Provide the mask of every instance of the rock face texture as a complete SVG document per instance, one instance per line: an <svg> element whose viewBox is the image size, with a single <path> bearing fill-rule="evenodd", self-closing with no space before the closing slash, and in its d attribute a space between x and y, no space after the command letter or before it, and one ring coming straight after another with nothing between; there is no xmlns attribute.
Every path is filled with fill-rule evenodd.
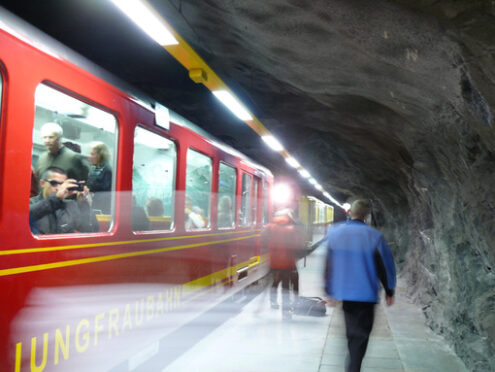
<svg viewBox="0 0 495 372"><path fill-rule="evenodd" d="M151 4L160 12L242 99L246 105L331 194L342 201L359 195L373 199L377 226L391 243L402 275L408 280L410 293L422 306L432 329L446 336L470 371L495 371L495 2L491 0L189 0L150 0ZM12 0L10 8L31 18L36 25L104 67L110 70L273 170L275 174L288 172L279 155L264 150L259 138L246 128L234 128L220 118L220 111L211 102L191 93L186 71L157 73L169 63L164 51L143 36L138 41L135 28L119 25L109 18L116 13L110 2L70 0L63 1L32 2L30 9L22 9L22 2ZM73 17L53 16L57 12L74 12ZM88 39L101 41L105 45L87 44ZM66 17L66 32L59 26ZM113 32L115 39L105 41Z"/></svg>
<svg viewBox="0 0 495 372"><path fill-rule="evenodd" d="M423 307L432 329L448 338L471 371L495 370L495 146L495 3L491 1L450 1L262 0L177 0L171 2L181 17L171 21L201 55L244 99L248 106L331 193L342 197L365 196L373 199L378 226L392 243L402 275L409 281L411 294ZM158 9L160 1L152 1Z"/></svg>

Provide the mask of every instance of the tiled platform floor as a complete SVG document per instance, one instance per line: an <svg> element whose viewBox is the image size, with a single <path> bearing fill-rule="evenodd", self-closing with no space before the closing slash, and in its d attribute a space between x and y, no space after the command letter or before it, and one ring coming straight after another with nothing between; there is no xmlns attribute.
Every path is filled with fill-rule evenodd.
<svg viewBox="0 0 495 372"><path fill-rule="evenodd" d="M328 308L326 317L308 317L294 315L290 321L282 319L281 311L271 309L269 305L269 293L267 288L245 305L239 313L222 323L201 340L166 366L162 372L193 371L210 372L268 372L285 371L304 372L343 371L346 352L344 323L341 308ZM463 364L451 350L446 346L441 337L434 334L424 325L424 318L418 306L411 304L403 294L399 285L395 306L388 308L382 305L377 306L375 323L362 371L455 372L467 371ZM300 294L306 296L323 296L322 283L322 275L324 256L324 249L320 247L309 256L305 267L300 266Z"/></svg>

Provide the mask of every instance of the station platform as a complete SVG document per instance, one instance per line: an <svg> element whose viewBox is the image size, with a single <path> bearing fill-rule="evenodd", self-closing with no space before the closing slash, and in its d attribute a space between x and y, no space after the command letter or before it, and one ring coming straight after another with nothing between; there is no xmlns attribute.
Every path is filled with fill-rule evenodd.
<svg viewBox="0 0 495 372"><path fill-rule="evenodd" d="M205 317L199 320L191 334L198 335L203 330L204 335L184 350L185 340L177 339L170 347L171 357L166 366L156 370L167 372L191 371L214 372L270 372L274 371L297 372L321 372L325 371L338 372L344 371L346 349L345 328L342 311L339 307L327 309L326 317L318 317L293 315L291 320L283 319L281 310L270 309L269 287L266 283L262 289L252 296L247 295L240 299L241 306L228 309L216 310L210 318ZM463 363L445 343L443 339L428 328L420 308L407 299L402 283L399 279L395 304L390 308L381 304L377 306L375 321L362 371L401 371L428 372L439 371L460 372L467 371ZM306 258L306 266L300 259L300 295L324 297L322 279L325 251L324 246L319 246Z"/></svg>

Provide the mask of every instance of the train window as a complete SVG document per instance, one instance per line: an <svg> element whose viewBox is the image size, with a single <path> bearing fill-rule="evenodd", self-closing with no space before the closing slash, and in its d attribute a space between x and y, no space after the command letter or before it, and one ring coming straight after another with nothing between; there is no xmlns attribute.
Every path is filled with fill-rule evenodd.
<svg viewBox="0 0 495 372"><path fill-rule="evenodd" d="M171 230L174 225L174 199L176 164L176 146L172 141L140 127L136 127L134 138L133 172L132 181L133 187L132 198L132 227L134 231L157 230Z"/></svg>
<svg viewBox="0 0 495 372"><path fill-rule="evenodd" d="M115 177L114 171L116 162L117 120L114 116L102 110L44 84L40 84L35 91L35 118L34 123L31 176L30 225L33 234L40 234L108 231L112 225L114 205ZM47 209L43 207L49 198L54 199L50 204L51 212L47 214ZM66 178L74 180L65 182Z"/></svg>
<svg viewBox="0 0 495 372"><path fill-rule="evenodd" d="M219 228L230 228L234 226L234 217L236 189L236 170L226 164L220 163L219 172L218 202L218 209L217 224Z"/></svg>
<svg viewBox="0 0 495 372"><path fill-rule="evenodd" d="M194 150L189 149L187 153L186 184L185 209L185 226L186 230L191 230L205 228L210 225L210 206L212 178L212 159Z"/></svg>
<svg viewBox="0 0 495 372"><path fill-rule="evenodd" d="M242 178L242 187L241 204L241 208L239 217L241 226L245 226L250 224L251 220L250 212L251 192L251 184L252 178L250 175L243 173Z"/></svg>
<svg viewBox="0 0 495 372"><path fill-rule="evenodd" d="M263 207L262 224L264 225L268 223L269 222L268 209L268 205L269 201L268 196L268 184L266 180L263 180L263 196L262 194L263 202Z"/></svg>
<svg viewBox="0 0 495 372"><path fill-rule="evenodd" d="M254 179L253 190L253 195L252 210L252 214L253 224L256 224L257 222L257 215L258 195L258 191L259 179L257 178Z"/></svg>

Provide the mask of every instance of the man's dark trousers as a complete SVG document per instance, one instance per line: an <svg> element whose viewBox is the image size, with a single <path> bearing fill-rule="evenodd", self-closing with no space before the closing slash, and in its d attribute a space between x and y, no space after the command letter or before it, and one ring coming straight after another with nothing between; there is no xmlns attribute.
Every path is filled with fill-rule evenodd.
<svg viewBox="0 0 495 372"><path fill-rule="evenodd" d="M346 328L347 343L348 343L349 358L347 361L346 372L360 372L362 361L366 352L370 333L372 329L374 318L374 311L375 303L347 301L343 301L343 306Z"/></svg>

